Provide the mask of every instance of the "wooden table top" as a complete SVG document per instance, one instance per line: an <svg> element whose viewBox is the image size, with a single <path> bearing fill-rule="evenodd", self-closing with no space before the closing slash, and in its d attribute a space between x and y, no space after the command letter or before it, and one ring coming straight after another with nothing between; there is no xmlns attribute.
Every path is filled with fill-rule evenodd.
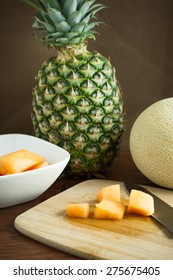
<svg viewBox="0 0 173 280"><path fill-rule="evenodd" d="M35 206L45 200L85 180L88 180L88 178L61 178L54 183L45 193L33 201L18 205L2 209L0 209L0 260L43 260L73 260L80 259L76 257L53 248L51 248L43 244L33 240L23 235L16 230L14 226L14 221L17 216L29 209ZM123 181L128 180L136 182L141 184L155 186L148 179L141 174L134 164L130 154L128 151L121 151L117 159L113 163L106 171L104 175L105 179L119 181Z"/></svg>

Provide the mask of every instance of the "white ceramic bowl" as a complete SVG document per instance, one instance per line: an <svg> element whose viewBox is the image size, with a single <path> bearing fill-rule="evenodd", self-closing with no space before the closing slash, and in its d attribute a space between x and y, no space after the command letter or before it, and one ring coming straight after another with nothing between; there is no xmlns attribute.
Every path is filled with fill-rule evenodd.
<svg viewBox="0 0 173 280"><path fill-rule="evenodd" d="M0 136L0 156L4 154L10 153L20 149L25 149L43 156L50 165L39 169L24 172L15 174L0 176L0 208L2 208L22 203L33 200L40 195L50 187L60 175L66 166L70 158L69 153L63 149L57 146L46 141L33 136L22 134L5 134Z"/></svg>

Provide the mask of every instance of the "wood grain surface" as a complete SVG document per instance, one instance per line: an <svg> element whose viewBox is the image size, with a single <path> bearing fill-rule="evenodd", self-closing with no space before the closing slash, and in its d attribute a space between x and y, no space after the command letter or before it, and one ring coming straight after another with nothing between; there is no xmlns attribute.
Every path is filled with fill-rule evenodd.
<svg viewBox="0 0 173 280"><path fill-rule="evenodd" d="M117 181L111 180L103 180L94 179L84 181L52 197L19 215L15 220L15 226L18 231L27 236L37 241L57 249L81 258L88 259L173 259L173 236L162 226L152 218L126 214L122 220L118 221L99 220L93 219L92 215L87 219L77 219L67 218L65 212L65 207L68 203L89 202L92 207L96 203L96 192L102 187L117 183ZM151 191L173 207L173 191L154 187L146 187ZM122 200L127 204L128 198L123 183L118 181L121 185L121 192Z"/></svg>

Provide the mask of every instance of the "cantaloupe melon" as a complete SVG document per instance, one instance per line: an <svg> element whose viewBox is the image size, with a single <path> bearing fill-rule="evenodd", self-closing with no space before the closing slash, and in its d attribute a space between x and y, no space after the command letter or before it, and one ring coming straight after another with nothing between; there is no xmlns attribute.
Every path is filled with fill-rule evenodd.
<svg viewBox="0 0 173 280"><path fill-rule="evenodd" d="M101 202L102 199L112 200L113 201L120 202L120 185L118 184L114 184L116 185L112 185L105 187L101 188L97 194L97 198L98 202Z"/></svg>
<svg viewBox="0 0 173 280"><path fill-rule="evenodd" d="M96 204L96 207L94 213L94 218L97 219L105 219L116 220L120 220L123 218L125 211L125 207L124 203L112 201L110 200L102 199L102 201L101 202Z"/></svg>
<svg viewBox="0 0 173 280"><path fill-rule="evenodd" d="M139 170L148 178L153 182L158 185L172 189L173 187L173 121L173 98L168 98L159 101L153 104L142 112L136 120L133 125L130 134L130 149L133 160Z"/></svg>
<svg viewBox="0 0 173 280"><path fill-rule="evenodd" d="M152 196L144 192L138 190L132 189L134 190L131 190L129 199L128 208L128 212L130 213L134 213L146 216L150 216L151 215L154 213L154 201Z"/></svg>
<svg viewBox="0 0 173 280"><path fill-rule="evenodd" d="M75 204L70 204L66 205L66 213L68 217L77 218L88 218L89 214L89 203L73 203Z"/></svg>
<svg viewBox="0 0 173 280"><path fill-rule="evenodd" d="M43 157L32 152L28 151L24 149L22 149L11 153L0 156L0 172L2 175L19 173L31 168L35 165L40 163L44 161L44 159Z"/></svg>

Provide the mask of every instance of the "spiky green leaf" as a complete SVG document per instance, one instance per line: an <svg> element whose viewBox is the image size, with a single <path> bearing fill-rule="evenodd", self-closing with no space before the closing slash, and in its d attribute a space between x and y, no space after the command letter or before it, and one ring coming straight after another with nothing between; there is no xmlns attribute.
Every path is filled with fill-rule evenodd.
<svg viewBox="0 0 173 280"><path fill-rule="evenodd" d="M69 0L65 1L63 8L63 14L67 17L71 14L77 10L77 0Z"/></svg>
<svg viewBox="0 0 173 280"><path fill-rule="evenodd" d="M106 7L105 5L101 4L96 4L92 6L91 6L88 11L89 13L93 13L91 14L93 15L97 14L95 13L102 9Z"/></svg>
<svg viewBox="0 0 173 280"><path fill-rule="evenodd" d="M77 0L77 6L79 10L83 4L84 0Z"/></svg>
<svg viewBox="0 0 173 280"><path fill-rule="evenodd" d="M81 12L84 12L84 14L88 14L87 13L90 7L95 1L96 0L92 0L90 1L84 2L80 9Z"/></svg>
<svg viewBox="0 0 173 280"><path fill-rule="evenodd" d="M88 14L87 16L82 19L82 22L86 24L88 24L88 22L89 22L91 18L91 14Z"/></svg>
<svg viewBox="0 0 173 280"><path fill-rule="evenodd" d="M38 21L37 19L36 19L32 26L32 27L37 29L38 30L43 30L43 31L47 30L45 26L39 22Z"/></svg>
<svg viewBox="0 0 173 280"><path fill-rule="evenodd" d="M37 0L37 1L44 10L46 10L47 6L45 1L43 0Z"/></svg>
<svg viewBox="0 0 173 280"><path fill-rule="evenodd" d="M52 20L51 19L48 13L43 10L40 10L40 13L37 14L37 18L38 17L43 21L53 26L54 26L54 21Z"/></svg>
<svg viewBox="0 0 173 280"><path fill-rule="evenodd" d="M46 22L42 21L36 16L36 19L40 25L41 27L41 25L45 27L48 32L52 32L51 33L56 31L54 26L53 26L50 24Z"/></svg>
<svg viewBox="0 0 173 280"><path fill-rule="evenodd" d="M60 38L56 41L62 44L63 45L69 44L67 43L69 42L68 38Z"/></svg>
<svg viewBox="0 0 173 280"><path fill-rule="evenodd" d="M72 39L78 36L78 32L69 32L71 33L66 33L66 37L71 40Z"/></svg>
<svg viewBox="0 0 173 280"><path fill-rule="evenodd" d="M86 26L87 25L83 22L79 22L81 23L78 23L72 27L71 31L74 32L76 32L81 33Z"/></svg>
<svg viewBox="0 0 173 280"><path fill-rule="evenodd" d="M48 11L47 12L49 16L54 23L54 24L59 23L66 20L65 19L65 18L60 11L55 10L57 9L52 8L48 8Z"/></svg>
<svg viewBox="0 0 173 280"><path fill-rule="evenodd" d="M69 16L67 20L67 22L68 22L70 26L74 26L75 24L79 23L82 17L82 13L80 11L76 11L71 14Z"/></svg>
<svg viewBox="0 0 173 280"><path fill-rule="evenodd" d="M48 34L46 37L47 39L52 38L54 40L57 38L59 38L63 36L63 33L61 32L56 32L54 33Z"/></svg>
<svg viewBox="0 0 173 280"><path fill-rule="evenodd" d="M79 37L75 38L71 40L70 39L70 44L79 44L83 42L84 40L84 38L82 37Z"/></svg>
<svg viewBox="0 0 173 280"><path fill-rule="evenodd" d="M92 29L100 24L102 22L93 22L89 24L84 28L84 32L86 32Z"/></svg>
<svg viewBox="0 0 173 280"><path fill-rule="evenodd" d="M61 6L62 7L63 7L65 0L58 0L58 1Z"/></svg>
<svg viewBox="0 0 173 280"><path fill-rule="evenodd" d="M59 3L59 1L55 0L48 0L46 1L47 3L47 7L49 8L53 8L59 11L61 11L61 7Z"/></svg>
<svg viewBox="0 0 173 280"><path fill-rule="evenodd" d="M38 12L40 11L40 7L39 7L34 3L30 0L22 0L23 2L31 6L32 7Z"/></svg>
<svg viewBox="0 0 173 280"><path fill-rule="evenodd" d="M47 10L49 8L53 8L57 10L61 11L61 7L58 1L56 0L45 0L47 1L43 0L36 0L40 5L41 6L45 9L43 10Z"/></svg>
<svg viewBox="0 0 173 280"><path fill-rule="evenodd" d="M67 22L63 21L63 22L58 23L60 24L55 24L56 28L56 30L60 32L65 33L69 32L71 29L71 28Z"/></svg>

